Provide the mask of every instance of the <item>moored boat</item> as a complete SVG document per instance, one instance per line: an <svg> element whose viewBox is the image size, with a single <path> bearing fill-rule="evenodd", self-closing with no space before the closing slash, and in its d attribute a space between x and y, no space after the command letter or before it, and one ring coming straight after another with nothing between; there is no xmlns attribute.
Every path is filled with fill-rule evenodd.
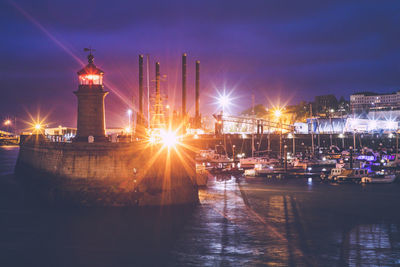
<svg viewBox="0 0 400 267"><path fill-rule="evenodd" d="M253 168L257 165L262 164L275 164L279 161L276 159L271 159L267 157L251 157L247 158L241 158L240 160L240 164L241 168L246 168L244 169Z"/></svg>
<svg viewBox="0 0 400 267"><path fill-rule="evenodd" d="M361 178L364 177L368 176L369 170L367 169L345 169L341 174L336 176L333 180L339 183L344 183L348 182L353 183L359 183L361 182Z"/></svg>
<svg viewBox="0 0 400 267"><path fill-rule="evenodd" d="M367 184L386 183L391 183L395 181L396 177L397 176L393 173L377 172L372 174L361 178L361 183Z"/></svg>

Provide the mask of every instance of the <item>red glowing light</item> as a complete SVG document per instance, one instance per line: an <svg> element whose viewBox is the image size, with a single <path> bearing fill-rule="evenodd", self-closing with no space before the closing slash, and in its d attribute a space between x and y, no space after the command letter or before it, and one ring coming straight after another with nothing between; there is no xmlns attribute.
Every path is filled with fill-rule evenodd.
<svg viewBox="0 0 400 267"><path fill-rule="evenodd" d="M102 75L92 74L84 74L79 76L79 81L81 85L101 85L102 83L102 79L103 79Z"/></svg>

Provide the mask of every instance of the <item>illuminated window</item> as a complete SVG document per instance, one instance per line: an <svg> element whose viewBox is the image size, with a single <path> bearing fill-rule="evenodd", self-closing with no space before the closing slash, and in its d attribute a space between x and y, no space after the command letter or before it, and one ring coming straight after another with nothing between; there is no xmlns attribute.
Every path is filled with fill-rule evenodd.
<svg viewBox="0 0 400 267"><path fill-rule="evenodd" d="M94 74L84 74L79 76L79 84L82 85L102 85L103 79L102 75Z"/></svg>

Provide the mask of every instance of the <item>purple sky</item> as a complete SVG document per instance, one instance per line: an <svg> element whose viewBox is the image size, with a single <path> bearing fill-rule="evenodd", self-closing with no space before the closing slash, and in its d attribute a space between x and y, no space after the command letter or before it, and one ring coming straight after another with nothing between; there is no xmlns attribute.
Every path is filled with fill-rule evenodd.
<svg viewBox="0 0 400 267"><path fill-rule="evenodd" d="M233 91L238 112L250 106L252 93L256 94L256 103L283 102L296 103L302 100L311 101L315 95L328 94L347 97L353 92L362 91L392 92L400 89L400 1L378 1L282 1L253 0L249 1L189 1L73 1L5 1L0 2L0 87L2 91L0 115L28 119L27 111L35 115L40 108L41 115L50 114L48 121L57 124L76 126L76 98L72 92L77 89L76 73L81 67L76 58L86 62L86 55L82 49L90 45L95 48L95 63L105 71L106 89L111 92L106 98L106 110L107 126L125 125L128 103L137 93L137 58L139 53L150 54L152 81L155 61L160 61L162 74L167 76L166 81L161 84L171 103L176 103L176 110L180 108L181 88L180 61L182 52L188 53L188 108L194 112L194 74L195 60L201 60L201 114L211 114L217 110L212 97L218 90Z"/></svg>

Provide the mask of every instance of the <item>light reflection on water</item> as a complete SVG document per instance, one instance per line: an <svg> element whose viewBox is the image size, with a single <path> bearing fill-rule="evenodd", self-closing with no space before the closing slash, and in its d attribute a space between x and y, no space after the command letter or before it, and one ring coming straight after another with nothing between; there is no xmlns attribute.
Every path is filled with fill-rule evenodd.
<svg viewBox="0 0 400 267"><path fill-rule="evenodd" d="M3 258L27 260L22 263L40 260L57 266L119 266L145 266L261 266L265 265L286 266L361 266L365 265L386 266L400 264L400 215L398 210L400 184L363 186L355 185L338 185L321 184L314 179L310 184L308 179L287 180L261 179L246 180L233 177L218 176L210 180L208 188L199 190L201 204L192 211L180 210L172 212L151 212L126 209L49 210L24 206L22 191L9 174L13 172L17 150L0 151L0 216L0 249L0 264Z"/></svg>
<svg viewBox="0 0 400 267"><path fill-rule="evenodd" d="M200 192L201 206L193 216L193 221L187 224L172 253L171 262L180 265L190 262L197 266L209 266L220 265L224 266L269 265L286 266L290 265L327 266L339 266L348 265L355 266L370 265L385 266L397 264L400 257L400 246L399 215L394 211L398 208L394 201L400 200L398 183L382 187L370 187L366 188L351 185L344 187L333 186L303 179L293 181L256 179L249 182L243 180L238 184L235 179L219 177L209 183L209 188ZM189 244L188 240L196 240Z"/></svg>

